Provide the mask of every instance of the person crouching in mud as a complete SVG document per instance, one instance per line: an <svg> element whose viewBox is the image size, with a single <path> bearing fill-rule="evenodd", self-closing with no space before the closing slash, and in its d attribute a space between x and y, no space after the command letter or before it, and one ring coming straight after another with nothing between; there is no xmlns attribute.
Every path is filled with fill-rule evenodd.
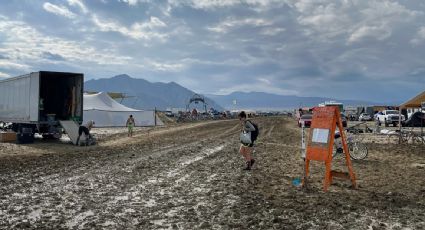
<svg viewBox="0 0 425 230"><path fill-rule="evenodd" d="M79 126L78 135L77 142L76 140L76 145L79 145L80 136L84 133L87 139L88 138L92 137L90 136L90 132L91 128L95 125L95 122L91 120L92 121L88 121L86 125L83 125ZM86 139L86 145L88 144Z"/></svg>
<svg viewBox="0 0 425 230"><path fill-rule="evenodd" d="M243 170L250 170L253 165L254 165L255 161L251 156L252 150L253 145L254 147L254 142L252 141L248 141L252 143L245 143L241 140L242 145L241 143L240 149L239 151L244 158L246 162L246 168ZM255 131L255 128L252 123L248 120L247 121L247 116L245 112L241 111L238 115L242 128L242 132L251 133L249 132Z"/></svg>

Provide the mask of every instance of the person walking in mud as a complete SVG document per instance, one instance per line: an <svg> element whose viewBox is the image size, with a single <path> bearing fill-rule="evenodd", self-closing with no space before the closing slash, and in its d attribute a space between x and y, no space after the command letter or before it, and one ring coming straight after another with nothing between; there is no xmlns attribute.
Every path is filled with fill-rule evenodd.
<svg viewBox="0 0 425 230"><path fill-rule="evenodd" d="M132 137L133 133L133 129L135 125L135 121L132 115L131 114L127 120L126 125L128 128L128 137Z"/></svg>
<svg viewBox="0 0 425 230"><path fill-rule="evenodd" d="M256 161L251 157L252 150L254 145L254 141L252 141L251 136L251 132L255 131L256 130L253 124L248 120L247 121L247 116L245 112L241 111L238 115L242 128L241 139L241 144L239 152L243 156L246 163L246 168L243 169L246 170L250 170ZM249 137L247 138L244 137Z"/></svg>

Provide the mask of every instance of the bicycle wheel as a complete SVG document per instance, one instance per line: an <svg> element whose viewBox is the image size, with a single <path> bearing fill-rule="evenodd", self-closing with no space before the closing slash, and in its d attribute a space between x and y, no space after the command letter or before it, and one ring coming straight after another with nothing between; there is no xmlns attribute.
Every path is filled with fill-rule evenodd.
<svg viewBox="0 0 425 230"><path fill-rule="evenodd" d="M335 143L333 147L332 158L338 157L337 156L341 153L343 152L340 150L338 150L337 146L336 147Z"/></svg>
<svg viewBox="0 0 425 230"><path fill-rule="evenodd" d="M348 145L350 156L353 160L360 160L366 158L368 154L368 150L366 145L362 143L358 142L352 142L354 143L349 143Z"/></svg>
<svg viewBox="0 0 425 230"><path fill-rule="evenodd" d="M420 134L414 134L412 137L412 143L415 144L424 144L425 142L424 136L423 138Z"/></svg>

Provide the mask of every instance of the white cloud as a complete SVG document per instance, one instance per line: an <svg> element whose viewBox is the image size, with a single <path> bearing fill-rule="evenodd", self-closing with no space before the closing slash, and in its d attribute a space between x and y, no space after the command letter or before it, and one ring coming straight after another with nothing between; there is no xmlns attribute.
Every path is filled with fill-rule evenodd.
<svg viewBox="0 0 425 230"><path fill-rule="evenodd" d="M299 15L297 19L302 26L303 24L306 35L317 38L321 41L326 41L342 36L346 38L348 43L358 42L366 38L370 38L378 40L384 40L390 37L393 33L394 29L407 25L423 13L409 9L397 2L387 0L351 1L346 0L342 1L324 0L288 0L289 6L298 11Z"/></svg>
<svg viewBox="0 0 425 230"><path fill-rule="evenodd" d="M68 4L72 6L78 6L81 10L84 14L85 12L85 14L89 12L87 8L81 0L68 0Z"/></svg>
<svg viewBox="0 0 425 230"><path fill-rule="evenodd" d="M98 50L92 47L85 45L84 42L67 40L55 37L51 37L41 33L32 27L25 23L20 21L2 20L0 23L0 33L4 36L4 40L0 49L0 52L8 53L8 59L1 62L3 66L15 69L28 69L30 68L28 63L50 63L53 61L45 58L45 54L47 51L52 54L57 55L63 58L67 64L72 64L73 62L84 63L95 63L100 65L107 64L127 64L131 58L124 56L120 56L108 50Z"/></svg>
<svg viewBox="0 0 425 230"><path fill-rule="evenodd" d="M0 72L0 78L7 78L11 76L2 72Z"/></svg>
<svg viewBox="0 0 425 230"><path fill-rule="evenodd" d="M188 58L182 59L181 62L188 66L191 65L200 65L211 66L215 66L220 67L218 66L226 67L224 66L239 67L244 67L249 66L254 64L258 64L258 60L248 56L246 57L234 58L219 60L221 61L211 61L207 59L202 60L198 59Z"/></svg>
<svg viewBox="0 0 425 230"><path fill-rule="evenodd" d="M149 0L119 0L122 2L129 4L130 6L134 6L138 4L139 3L149 3L153 1Z"/></svg>
<svg viewBox="0 0 425 230"><path fill-rule="evenodd" d="M214 32L221 33L225 33L234 28L236 28L244 26L251 26L255 27L268 26L272 25L274 23L272 21L261 18L249 18L241 19L227 18L227 19L212 27L208 27L207 29Z"/></svg>
<svg viewBox="0 0 425 230"><path fill-rule="evenodd" d="M281 0L168 0L169 4L176 6L187 6L191 7L195 9L210 10L214 10L218 8L233 7L235 6L246 5L253 8L251 9L258 11L264 11L273 7L281 6L286 3Z"/></svg>
<svg viewBox="0 0 425 230"><path fill-rule="evenodd" d="M236 5L241 3L241 1L239 0L191 0L187 1L173 0L169 0L170 3L176 5L188 5L193 8L198 9L205 9L203 10L213 9L221 7L227 7Z"/></svg>
<svg viewBox="0 0 425 230"><path fill-rule="evenodd" d="M425 75L425 68L421 67L416 69L415 69L410 72L409 75Z"/></svg>
<svg viewBox="0 0 425 230"><path fill-rule="evenodd" d="M76 15L69 10L69 9L64 6L60 6L52 4L48 2L47 2L43 4L43 8L47 11L54 14L66 17L71 19L76 17Z"/></svg>
<svg viewBox="0 0 425 230"><path fill-rule="evenodd" d="M25 64L21 64L11 61L12 60L1 59L0 62L0 68L2 69L15 70L26 71L30 70L30 66L29 66Z"/></svg>
<svg viewBox="0 0 425 230"><path fill-rule="evenodd" d="M252 91L260 92L264 92L282 95L299 95L299 93L296 89L290 90L284 89L277 86L274 86L264 82L262 82L259 79L259 83L256 83L254 89L253 87L253 83L249 83L239 84L234 86L228 87L223 87L218 90L218 91L212 93L219 95L227 95L234 92L238 91L247 92L254 92Z"/></svg>
<svg viewBox="0 0 425 230"><path fill-rule="evenodd" d="M168 36L166 33L155 32L157 31L155 30L168 26L157 17L151 17L149 21L142 23L138 22L133 24L132 26L128 28L116 22L111 21L107 21L99 18L97 15L93 15L92 20L94 23L101 31L108 32L108 31L117 32L125 36L138 40L142 39L145 40L159 39L161 41L165 41Z"/></svg>
<svg viewBox="0 0 425 230"><path fill-rule="evenodd" d="M263 29L262 29L260 33L264 35L273 36L274 36L283 32L287 29L283 28L265 28Z"/></svg>
<svg viewBox="0 0 425 230"><path fill-rule="evenodd" d="M417 45L423 42L424 40L425 42L425 26L420 28L419 29L416 34L415 38L414 38L409 42L415 45Z"/></svg>
<svg viewBox="0 0 425 230"><path fill-rule="evenodd" d="M271 81L265 78L258 78L257 80L267 85L271 85L272 84Z"/></svg>
<svg viewBox="0 0 425 230"><path fill-rule="evenodd" d="M347 33L348 26L351 25L350 13L346 11L347 6L345 5L338 6L332 3L324 3L324 1L309 1L303 0L295 3L294 8L297 9L300 15L298 16L297 20L304 30L307 35L312 37L316 37L316 39L325 40Z"/></svg>
<svg viewBox="0 0 425 230"><path fill-rule="evenodd" d="M124 2L129 4L130 5L136 5L138 2L138 0L121 0Z"/></svg>
<svg viewBox="0 0 425 230"><path fill-rule="evenodd" d="M147 67L151 70L161 71L168 72L179 72L185 68L185 65L180 63L168 63L155 61L149 60L145 60L145 67Z"/></svg>
<svg viewBox="0 0 425 230"><path fill-rule="evenodd" d="M383 27L367 26L363 26L358 29L352 33L348 40L349 43L357 42L363 39L367 38L371 38L376 39L381 41L386 39L391 36L391 30L388 28Z"/></svg>

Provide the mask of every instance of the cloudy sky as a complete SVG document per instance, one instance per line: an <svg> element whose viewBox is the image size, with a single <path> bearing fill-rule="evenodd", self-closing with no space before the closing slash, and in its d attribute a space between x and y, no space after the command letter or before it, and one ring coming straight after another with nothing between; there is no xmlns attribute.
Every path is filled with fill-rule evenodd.
<svg viewBox="0 0 425 230"><path fill-rule="evenodd" d="M0 79L41 70L84 72L86 80L109 77L124 73L136 78L142 78L154 82L176 82L201 94L226 94L236 91L259 91L285 95L312 96L324 96L345 99L359 99L377 101L405 101L425 89L425 2L420 0L191 0L28 0L9 0L0 2Z"/></svg>

